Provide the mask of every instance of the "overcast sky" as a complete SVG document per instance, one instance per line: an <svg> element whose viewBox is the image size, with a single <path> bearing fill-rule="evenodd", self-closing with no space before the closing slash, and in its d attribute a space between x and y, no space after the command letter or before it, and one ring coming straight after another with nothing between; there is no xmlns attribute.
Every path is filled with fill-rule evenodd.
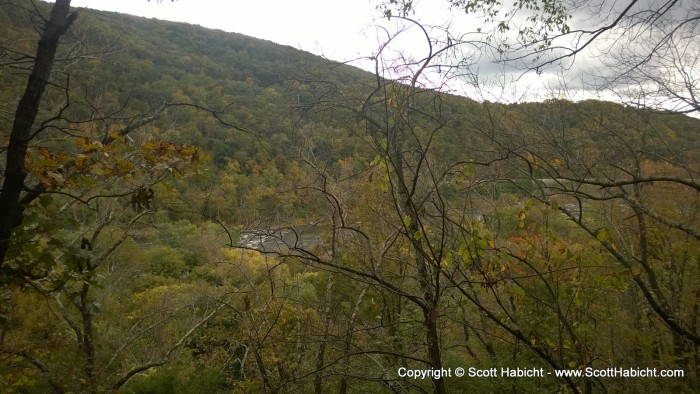
<svg viewBox="0 0 700 394"><path fill-rule="evenodd" d="M164 0L160 3L155 0L72 0L72 6L89 8L200 25L205 27L238 33L287 45L338 61L348 61L373 55L386 36L386 31L375 27L382 24L390 31L396 31L396 20L388 22L376 8L379 0L222 0ZM490 87L479 92L452 82L445 89L453 93L466 95L478 99L515 101L525 97L529 100L547 98L547 87L556 83L556 77L550 74L540 75L530 73L520 78L517 84L512 81L517 74L504 73L504 69L482 56L477 67L480 77L498 77L506 88L495 88L492 81L483 84ZM423 23L445 26L451 25L453 33L464 28L473 32L480 26L478 20L469 20L462 12L450 13L445 2L420 1L420 12L416 16ZM401 51L405 53L414 52L413 58L418 58L426 54L425 40L416 28L413 33L403 34L403 40L396 43L395 54ZM354 61L354 65L371 70L371 64Z"/></svg>
<svg viewBox="0 0 700 394"><path fill-rule="evenodd" d="M233 0L181 0L175 1L165 0L159 3L155 0L72 0L72 6L98 9L154 18L191 23L210 28L239 33L283 44L338 60L348 60L372 51L375 40L363 36L368 33L367 27L373 24L374 19L382 14L374 8L377 2L370 3L370 0L249 0L245 1Z"/></svg>
<svg viewBox="0 0 700 394"><path fill-rule="evenodd" d="M338 61L348 61L373 55L386 35L384 31L375 27L378 25L389 26L390 30L395 29L394 22L387 22L376 8L379 0L227 0L164 0L159 3L155 0L72 0L72 7L82 7L194 24L210 28L239 33L287 45ZM465 20L462 13L451 14L444 3L429 4L424 1L419 15L421 22L439 25L463 26L474 31L478 26L478 22ZM530 97L542 87L551 83L552 78L529 74L519 82L519 91L527 91ZM425 52L424 40L415 32L406 36L396 51L414 46L415 57L422 56ZM501 68L482 59L479 65L479 74L486 76L501 72ZM509 86L506 96L511 99L521 94L512 92L513 87ZM451 87L452 93L463 94L466 88ZM371 65L354 62L356 66L371 69ZM495 92L490 99L505 99ZM512 74L505 78L510 82ZM467 92L470 97L475 95Z"/></svg>
<svg viewBox="0 0 700 394"><path fill-rule="evenodd" d="M376 8L381 0L218 0L164 0L159 3L155 0L72 0L72 6L90 8L174 21L186 22L210 28L239 33L287 45L338 61L348 61L373 55L386 35L386 31L376 28L377 24L388 27L388 31L396 31L395 21L387 22ZM523 75L510 69L505 69L483 56L474 68L481 77L497 77L483 85L488 88L478 92L463 85L453 85L448 88L452 93L462 94L478 99L514 101L561 97L573 99L592 97L593 93L584 89L581 80L582 75L601 63L589 52L577 57L575 63L562 74L562 68L539 75L532 72ZM460 12L450 13L444 1L425 0L414 2L420 4L420 11L417 16L422 23L446 26L450 24L452 33L462 30L475 32L479 25L479 20L470 19ZM396 51L414 52L414 58L425 54L425 42L417 32L405 35ZM564 79L570 89L565 92L559 86ZM369 69L368 64L353 62L354 65ZM493 82L501 80L502 88L494 87ZM517 83L512 81L519 76Z"/></svg>

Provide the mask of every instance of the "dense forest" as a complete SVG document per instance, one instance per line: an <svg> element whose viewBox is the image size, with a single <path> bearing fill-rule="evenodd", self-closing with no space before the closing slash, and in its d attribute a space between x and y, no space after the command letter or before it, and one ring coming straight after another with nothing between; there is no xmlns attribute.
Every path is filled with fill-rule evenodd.
<svg viewBox="0 0 700 394"><path fill-rule="evenodd" d="M560 99L518 104L478 101L421 87L414 67L385 72L379 56L375 74L262 40L185 24L79 9L74 20L68 16L34 121L29 123L23 182L17 208L0 207L11 236L5 240L0 281L0 388L7 393L398 392L694 392L700 384L700 120L686 115L593 100L574 102ZM54 16L51 3L0 0L0 142L4 185L9 185L12 141L26 90ZM656 373L647 377L615 376L611 370ZM559 376L562 370L596 373Z"/></svg>

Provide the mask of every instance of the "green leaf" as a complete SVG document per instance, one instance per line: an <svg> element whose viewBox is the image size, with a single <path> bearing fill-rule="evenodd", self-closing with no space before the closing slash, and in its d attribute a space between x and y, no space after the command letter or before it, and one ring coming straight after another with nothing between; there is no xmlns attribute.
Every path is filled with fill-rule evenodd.
<svg viewBox="0 0 700 394"><path fill-rule="evenodd" d="M580 298L580 289L576 289L574 296L573 302L576 307L581 307L582 303L581 299Z"/></svg>
<svg viewBox="0 0 700 394"><path fill-rule="evenodd" d="M640 266L638 265L636 265L631 268L631 274L636 277L637 276L639 276L642 272L642 270Z"/></svg>
<svg viewBox="0 0 700 394"><path fill-rule="evenodd" d="M601 228L598 233L596 237L598 240L598 241L602 242L606 241L609 237L609 234L607 229L605 228Z"/></svg>
<svg viewBox="0 0 700 394"><path fill-rule="evenodd" d="M39 202L42 207L45 208L50 205L53 200L53 197L49 194L43 194L39 196Z"/></svg>

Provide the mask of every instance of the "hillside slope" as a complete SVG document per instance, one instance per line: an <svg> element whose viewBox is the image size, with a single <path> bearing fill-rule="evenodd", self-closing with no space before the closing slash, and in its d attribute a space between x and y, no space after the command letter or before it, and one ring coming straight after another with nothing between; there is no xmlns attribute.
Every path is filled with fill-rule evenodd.
<svg viewBox="0 0 700 394"><path fill-rule="evenodd" d="M26 206L13 232L0 279L0 388L7 392L241 393L270 392L691 392L699 385L700 225L700 121L683 115L659 114L599 101L504 104L481 102L397 83L290 48L243 36L189 25L79 9L80 16L62 42L25 157L29 175L21 192ZM0 3L0 147L7 145L16 107L26 82L42 20L51 5L15 0ZM620 378L609 375L624 372L664 371L673 377ZM597 377L575 376L583 370L596 371ZM456 376L460 368L478 376ZM558 378L558 370L574 371Z"/></svg>

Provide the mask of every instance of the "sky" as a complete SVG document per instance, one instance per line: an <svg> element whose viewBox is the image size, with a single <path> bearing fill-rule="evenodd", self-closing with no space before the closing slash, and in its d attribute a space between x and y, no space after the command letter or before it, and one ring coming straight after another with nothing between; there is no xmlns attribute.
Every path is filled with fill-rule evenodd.
<svg viewBox="0 0 700 394"><path fill-rule="evenodd" d="M377 26L396 32L396 22L388 22L377 8L381 0L227 0L179 0L175 1L119 0L72 0L72 7L82 7L200 25L204 27L238 33L287 45L337 61L350 62L354 65L369 70L373 70L373 64L359 60L373 55L386 37L386 31ZM483 84L489 88L477 93L471 88L452 82L450 86L443 85L444 90L476 98L506 101L515 101L527 96L530 100L542 95L539 90L548 90L548 86L556 82L557 76L548 74L542 75L529 74L522 76L515 74L501 75L503 70L483 57L478 64L479 73L485 77L497 75L507 88L499 88L493 79ZM423 3L419 16L421 22L441 26L451 26L453 30L463 26L474 31L479 25L478 21L470 20L463 14L449 12L445 3L438 3L433 7ZM412 32L403 34L403 40L395 42L393 54L413 52L413 58L419 58L425 54L426 44L415 27ZM486 92L487 97L474 97ZM440 85L435 81L433 87Z"/></svg>
<svg viewBox="0 0 700 394"><path fill-rule="evenodd" d="M173 1L165 0L159 3L155 0L73 0L71 6L118 12L153 18L190 23L205 27L238 33L287 45L336 60L347 60L371 53L377 45L368 28L381 13L375 9L377 1L363 0L302 0L298 1L284 0L183 0Z"/></svg>
<svg viewBox="0 0 700 394"><path fill-rule="evenodd" d="M238 33L290 46L334 60L346 62L368 70L373 69L370 63L356 60L374 55L387 33L398 29L396 20L387 21L376 7L382 0L190 0L164 1L151 0L72 0L72 6L89 8L200 25L204 27ZM481 89L477 90L465 84L451 81L449 86L443 85L444 90L478 99L494 101L536 101L552 97L573 99L598 98L616 100L615 96L595 92L583 85L584 75L603 65L597 54L610 50L592 45L572 63L563 68L556 68L540 74L532 72L524 73L499 66L486 56L481 56L471 68L478 71ZM470 37L479 37L475 33L481 22L460 12L450 12L445 2L433 0L417 0L420 12L415 16L423 23L438 26L450 26L451 31L457 34L461 30L472 32ZM403 39L395 41L392 54L398 57L399 53L419 58L425 54L427 48L419 30L414 28L407 34L402 34ZM585 24L591 11L580 7L574 20ZM599 44L606 45L606 40L599 40ZM603 3L615 5L618 1Z"/></svg>

